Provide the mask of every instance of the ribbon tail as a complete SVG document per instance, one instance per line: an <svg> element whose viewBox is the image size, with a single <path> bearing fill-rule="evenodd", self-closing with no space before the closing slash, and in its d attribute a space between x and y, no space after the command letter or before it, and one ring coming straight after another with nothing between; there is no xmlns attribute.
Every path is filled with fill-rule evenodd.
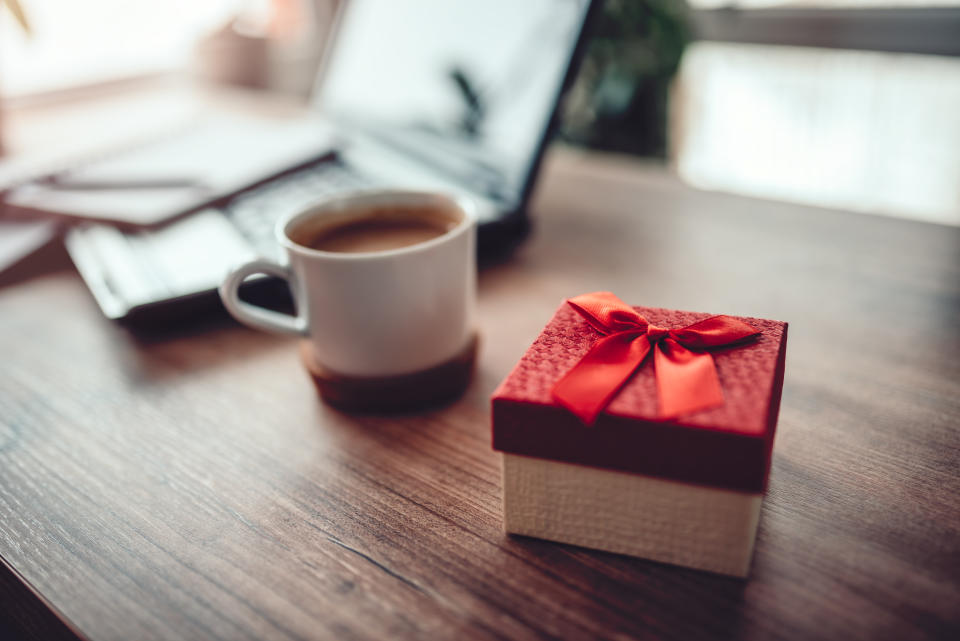
<svg viewBox="0 0 960 641"><path fill-rule="evenodd" d="M659 342L654 356L659 402L660 415L665 418L673 418L677 416L722 405L724 400L713 358L709 353L696 353L689 350L672 338L666 338Z"/></svg>
<svg viewBox="0 0 960 641"><path fill-rule="evenodd" d="M626 331L604 337L595 343L589 352L555 385L552 391L553 398L576 415L587 425L592 425L598 416L641 364L650 350L650 344L641 331Z"/></svg>

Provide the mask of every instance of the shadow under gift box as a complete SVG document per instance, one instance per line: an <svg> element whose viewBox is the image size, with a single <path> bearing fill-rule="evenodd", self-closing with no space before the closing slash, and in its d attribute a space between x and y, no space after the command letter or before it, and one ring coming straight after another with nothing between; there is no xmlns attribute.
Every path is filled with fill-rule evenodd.
<svg viewBox="0 0 960 641"><path fill-rule="evenodd" d="M750 342L711 351L725 399L724 405L667 420L658 418L656 382L651 354L591 427L552 400L551 389L585 355L601 335L565 302L492 397L493 448L502 452L505 531L742 577L748 574L763 495L766 489L784 375L787 323L777 321L739 317L761 333ZM634 308L652 324L669 328L685 327L712 315L645 307Z"/></svg>

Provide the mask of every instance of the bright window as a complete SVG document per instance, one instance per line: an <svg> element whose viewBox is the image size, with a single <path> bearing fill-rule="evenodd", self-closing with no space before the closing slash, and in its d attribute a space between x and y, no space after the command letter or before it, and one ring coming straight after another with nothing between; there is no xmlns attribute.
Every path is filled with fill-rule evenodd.
<svg viewBox="0 0 960 641"><path fill-rule="evenodd" d="M9 97L93 83L115 78L181 68L189 61L193 45L199 37L225 24L240 3L232 0L19 0L32 25L32 37L25 36L7 9L0 7L0 92Z"/></svg>

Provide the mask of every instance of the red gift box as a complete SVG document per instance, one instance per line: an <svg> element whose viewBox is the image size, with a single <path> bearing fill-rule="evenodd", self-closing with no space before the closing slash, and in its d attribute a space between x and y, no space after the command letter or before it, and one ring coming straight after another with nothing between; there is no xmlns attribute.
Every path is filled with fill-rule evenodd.
<svg viewBox="0 0 960 641"><path fill-rule="evenodd" d="M710 350L724 399L718 406L665 419L659 413L655 360L649 355L590 426L553 398L556 385L603 337L574 307L565 302L492 396L493 448L502 453L692 485L758 498L753 512L759 513L759 501L766 487L784 376L787 324L779 321L750 318L736 318L760 332L750 340ZM680 328L711 318L711 314L642 307L633 307L653 327ZM573 468L564 468L566 476L571 476ZM544 536L558 540L570 540L564 537Z"/></svg>
<svg viewBox="0 0 960 641"><path fill-rule="evenodd" d="M745 491L761 491L765 489L783 382L787 327L784 322L751 318L737 318L760 330L760 336L750 343L711 351L724 395L724 405L668 420L658 418L654 365L646 361L590 428L551 398L552 386L587 353L600 335L570 306L564 303L492 397L494 450ZM633 308L655 325L679 328L707 318L710 314L642 307Z"/></svg>

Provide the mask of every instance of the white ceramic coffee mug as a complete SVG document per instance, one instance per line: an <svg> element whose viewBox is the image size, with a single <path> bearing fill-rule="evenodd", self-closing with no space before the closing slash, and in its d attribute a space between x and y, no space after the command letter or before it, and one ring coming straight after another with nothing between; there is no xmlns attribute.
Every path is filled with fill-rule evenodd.
<svg viewBox="0 0 960 641"><path fill-rule="evenodd" d="M219 289L225 308L239 321L259 329L308 337L317 363L337 374L360 377L390 376L425 370L455 357L473 339L476 289L476 209L469 200L433 193L398 191L373 191L336 198L308 208L281 220L276 229L277 240L286 252L286 266L264 259L250 261L231 272ZM400 208L441 208L457 221L453 228L439 236L414 245L374 252L350 253L321 251L294 242L296 230L307 223L317 224L319 217L348 221L362 218L365 210L392 206ZM237 291L244 279L259 273L283 278L289 283L297 311L295 316L269 310L240 300Z"/></svg>

